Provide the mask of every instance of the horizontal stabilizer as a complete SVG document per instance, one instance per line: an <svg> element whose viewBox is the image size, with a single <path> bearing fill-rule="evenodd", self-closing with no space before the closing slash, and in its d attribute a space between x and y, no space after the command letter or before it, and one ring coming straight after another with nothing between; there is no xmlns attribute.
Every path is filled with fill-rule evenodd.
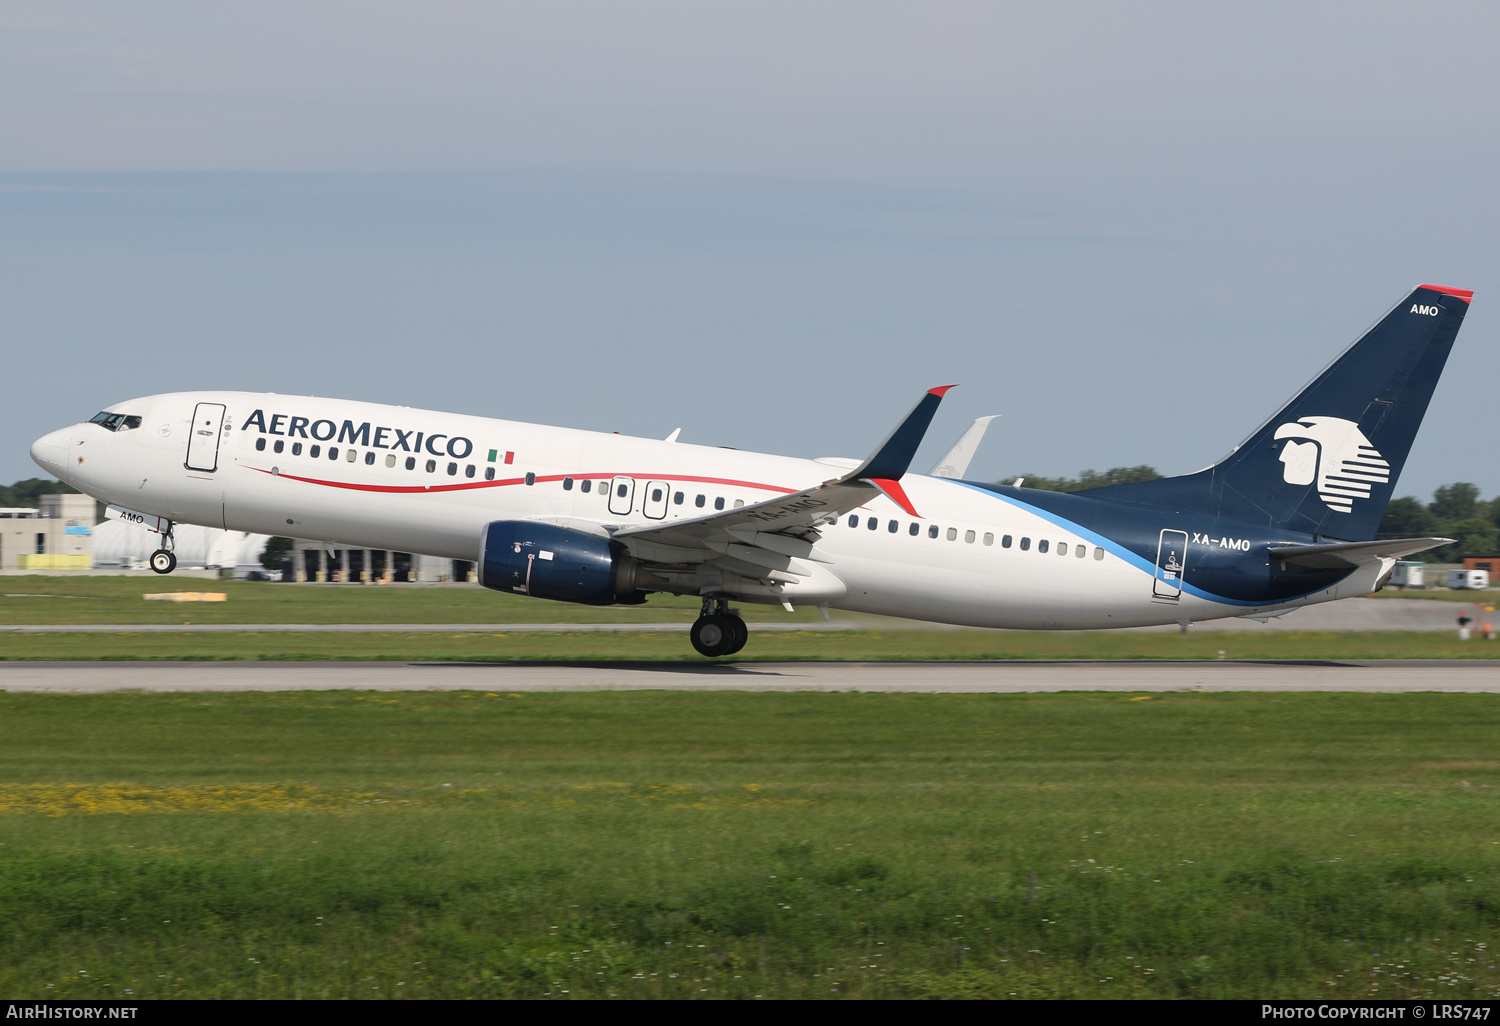
<svg viewBox="0 0 1500 1026"><path fill-rule="evenodd" d="M1347 569L1374 558L1397 558L1452 543L1454 539L1426 537L1307 545L1271 546L1268 551L1270 557L1286 563L1325 569Z"/></svg>

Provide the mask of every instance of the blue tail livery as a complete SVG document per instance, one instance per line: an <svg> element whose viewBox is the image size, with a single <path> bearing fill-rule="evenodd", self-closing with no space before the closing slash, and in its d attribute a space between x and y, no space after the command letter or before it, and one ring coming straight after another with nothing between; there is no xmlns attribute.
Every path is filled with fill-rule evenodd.
<svg viewBox="0 0 1500 1026"><path fill-rule="evenodd" d="M1330 539L1363 541L1373 539L1473 295L1470 291L1421 284L1219 463L1196 474L1092 490L1080 494L1153 506L1174 508Z"/></svg>

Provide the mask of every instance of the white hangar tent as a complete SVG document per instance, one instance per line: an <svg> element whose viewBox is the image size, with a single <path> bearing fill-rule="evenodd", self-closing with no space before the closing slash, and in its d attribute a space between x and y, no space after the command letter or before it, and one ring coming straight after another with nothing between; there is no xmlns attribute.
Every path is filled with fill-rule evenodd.
<svg viewBox="0 0 1500 1026"><path fill-rule="evenodd" d="M174 532L175 551L180 568L191 569L211 567L232 568L241 573L261 570L260 557L268 541L268 536L188 525L177 525ZM94 568L143 568L150 553L161 546L161 536L139 525L117 520L109 520L94 526Z"/></svg>

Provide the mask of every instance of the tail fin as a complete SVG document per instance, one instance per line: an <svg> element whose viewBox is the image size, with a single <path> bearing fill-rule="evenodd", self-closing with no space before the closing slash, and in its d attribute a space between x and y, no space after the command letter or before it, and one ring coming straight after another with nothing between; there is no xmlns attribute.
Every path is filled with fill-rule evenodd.
<svg viewBox="0 0 1500 1026"><path fill-rule="evenodd" d="M1421 284L1237 448L1215 466L1191 475L1090 490L1079 494L1204 513L1319 536L1350 540L1373 539L1472 297L1471 291Z"/></svg>

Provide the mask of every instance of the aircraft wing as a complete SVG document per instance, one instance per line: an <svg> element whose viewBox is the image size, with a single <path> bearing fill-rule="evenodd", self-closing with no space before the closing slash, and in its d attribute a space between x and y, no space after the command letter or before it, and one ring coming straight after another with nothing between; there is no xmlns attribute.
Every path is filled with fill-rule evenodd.
<svg viewBox="0 0 1500 1026"><path fill-rule="evenodd" d="M977 418L947 453L939 459L930 472L930 476L952 479L962 479L967 472L970 463L984 437L989 425L994 419L998 419L999 415L991 415Z"/></svg>
<svg viewBox="0 0 1500 1026"><path fill-rule="evenodd" d="M949 385L931 389L865 462L848 473L795 493L736 508L658 526L638 526L614 532L613 538L622 543L652 572L671 576L709 562L728 572L772 582L790 583L813 572L798 560L827 561L814 545L820 539L819 528L883 493L913 517L918 517L900 484Z"/></svg>
<svg viewBox="0 0 1500 1026"><path fill-rule="evenodd" d="M1426 537L1422 538L1388 539L1371 541L1300 545L1271 546L1268 551L1271 557L1280 561L1305 566L1327 569L1351 568L1376 558L1397 558L1452 543L1454 539Z"/></svg>

